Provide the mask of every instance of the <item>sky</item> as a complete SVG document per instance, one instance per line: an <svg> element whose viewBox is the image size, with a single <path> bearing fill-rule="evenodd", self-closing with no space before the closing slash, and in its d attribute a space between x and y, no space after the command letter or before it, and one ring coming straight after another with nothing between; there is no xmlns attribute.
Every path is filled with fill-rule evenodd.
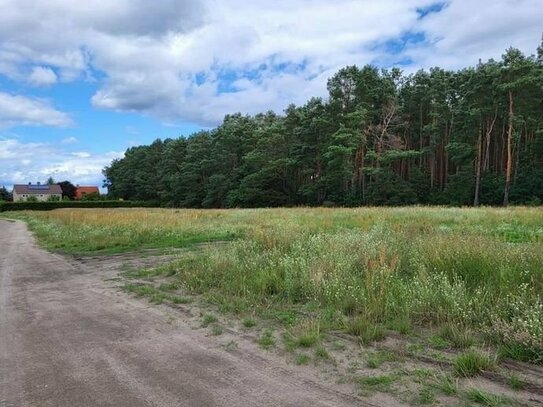
<svg viewBox="0 0 543 407"><path fill-rule="evenodd" d="M280 113L291 103L302 104L313 96L326 97L326 80L343 66L372 64L384 68L399 67L407 73L434 66L455 69L476 64L479 59L500 58L506 48L513 46L528 54L535 53L543 31L543 0L266 0L250 2L243 0L0 0L0 176L0 185L44 181L51 176L58 181L69 180L76 184L102 186L101 170L130 147L149 143L156 139L186 136L200 129L213 127L220 123L225 114L239 112L250 114L272 110Z"/></svg>

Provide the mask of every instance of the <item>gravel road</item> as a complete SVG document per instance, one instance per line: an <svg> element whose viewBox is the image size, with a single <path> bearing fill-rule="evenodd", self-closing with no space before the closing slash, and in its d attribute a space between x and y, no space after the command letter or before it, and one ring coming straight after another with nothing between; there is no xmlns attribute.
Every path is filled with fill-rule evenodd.
<svg viewBox="0 0 543 407"><path fill-rule="evenodd" d="M98 271L79 267L74 261L38 248L24 223L0 220L0 407L17 406L131 406L337 406L368 405L332 383L325 383L287 363L281 358L253 347L242 345L234 352L226 351L214 337L208 337L187 325L169 323L163 310L120 292Z"/></svg>

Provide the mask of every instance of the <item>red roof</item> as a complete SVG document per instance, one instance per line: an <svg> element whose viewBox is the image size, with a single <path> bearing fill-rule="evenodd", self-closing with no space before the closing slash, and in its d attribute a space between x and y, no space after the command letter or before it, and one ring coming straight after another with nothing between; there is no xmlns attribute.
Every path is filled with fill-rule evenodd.
<svg viewBox="0 0 543 407"><path fill-rule="evenodd" d="M91 193L95 193L99 194L99 190L98 187L94 186L78 186L76 187L75 198L76 200L80 200L83 196Z"/></svg>

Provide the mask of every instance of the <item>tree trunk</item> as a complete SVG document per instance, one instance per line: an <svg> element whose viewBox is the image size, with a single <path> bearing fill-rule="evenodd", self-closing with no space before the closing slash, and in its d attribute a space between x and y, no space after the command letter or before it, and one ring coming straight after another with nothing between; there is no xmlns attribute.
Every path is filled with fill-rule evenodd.
<svg viewBox="0 0 543 407"><path fill-rule="evenodd" d="M482 140L482 124L480 124L480 129L478 134L477 145L477 153L475 165L476 165L476 179L475 186L474 201L473 206L479 206L480 183L481 179L481 172Z"/></svg>
<svg viewBox="0 0 543 407"><path fill-rule="evenodd" d="M508 207L509 201L509 191L511 182L512 162L512 149L513 127L513 95L511 89L508 94L509 96L509 113L508 122L507 145L506 174L503 205Z"/></svg>

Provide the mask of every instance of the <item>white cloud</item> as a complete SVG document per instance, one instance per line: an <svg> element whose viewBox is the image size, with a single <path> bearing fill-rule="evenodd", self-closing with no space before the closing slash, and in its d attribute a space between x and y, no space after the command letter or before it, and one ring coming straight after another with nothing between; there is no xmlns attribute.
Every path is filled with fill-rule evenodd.
<svg viewBox="0 0 543 407"><path fill-rule="evenodd" d="M91 157L91 154L87 152L72 152L71 155L75 157L82 158L87 158Z"/></svg>
<svg viewBox="0 0 543 407"><path fill-rule="evenodd" d="M63 144L74 144L78 142L78 139L75 137L71 136L71 137L64 138L61 142Z"/></svg>
<svg viewBox="0 0 543 407"><path fill-rule="evenodd" d="M443 10L420 18L417 8L435 5L436 0L336 0L268 0L253 2L238 0L156 0L151 4L146 0L87 1L57 0L0 0L0 73L19 81L32 81L32 76L38 76L40 83L99 78L99 89L92 98L93 105L98 108L147 114L169 121L192 121L206 125L215 124L226 113L237 111L253 113L270 109L280 110L291 102L302 103L310 96L325 96L326 79L338 69L349 64L361 65L377 61L393 62L409 57L413 62L408 70L437 65L447 68L455 68L476 63L479 58L499 57L506 47L515 46L528 53L533 52L540 40L543 11L540 0L451 0ZM408 49L392 57L386 46L375 46L399 38L407 32L425 34L425 41L409 45ZM29 73L28 66L37 67Z"/></svg>
<svg viewBox="0 0 543 407"><path fill-rule="evenodd" d="M102 154L94 154L86 152L69 152L50 143L26 143L13 138L0 139L0 185L10 186L17 183L44 181L51 175L57 181L69 180L75 184L85 184L101 186L103 178L101 172L104 167L110 164L113 159L122 157L124 153L120 152L109 152Z"/></svg>
<svg viewBox="0 0 543 407"><path fill-rule="evenodd" d="M47 102L39 99L16 95L0 92L0 127L9 127L17 125L40 126L67 127L73 123L67 114L56 109Z"/></svg>
<svg viewBox="0 0 543 407"><path fill-rule="evenodd" d="M31 72L28 78L29 83L35 86L49 86L55 84L57 81L57 76L54 71L50 68L46 67L34 67Z"/></svg>

